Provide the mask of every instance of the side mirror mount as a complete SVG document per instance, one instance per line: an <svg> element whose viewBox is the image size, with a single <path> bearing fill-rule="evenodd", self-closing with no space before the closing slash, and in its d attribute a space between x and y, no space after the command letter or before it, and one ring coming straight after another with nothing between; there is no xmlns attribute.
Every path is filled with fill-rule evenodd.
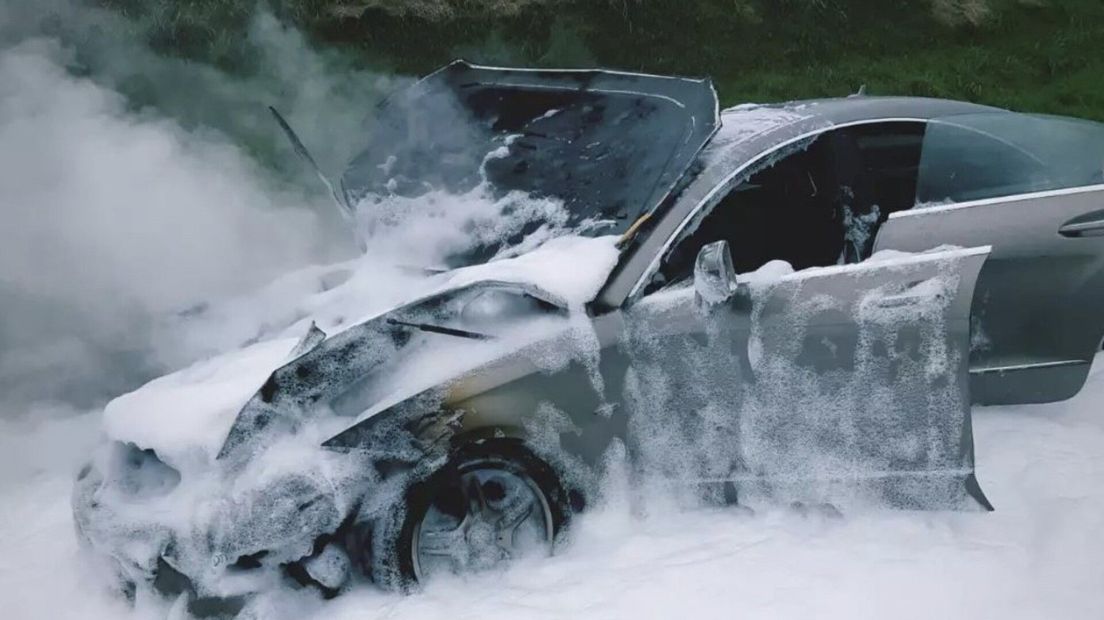
<svg viewBox="0 0 1104 620"><path fill-rule="evenodd" d="M695 262L693 283L696 295L700 302L707 306L720 304L730 299L737 291L739 287L737 276L734 268L727 240L720 240L704 246L699 252Z"/></svg>

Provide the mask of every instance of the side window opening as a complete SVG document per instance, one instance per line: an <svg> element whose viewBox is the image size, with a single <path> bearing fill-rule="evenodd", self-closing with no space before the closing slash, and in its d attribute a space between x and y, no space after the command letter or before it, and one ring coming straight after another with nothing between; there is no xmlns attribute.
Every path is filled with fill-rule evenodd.
<svg viewBox="0 0 1104 620"><path fill-rule="evenodd" d="M870 255L877 229L893 212L913 208L925 125L919 122L891 122L843 128L823 133L805 149L794 152L739 183L710 208L698 227L675 242L646 292L689 279L697 252L706 244L723 239L728 240L737 272L750 272L773 260L786 260L796 269L862 261Z"/></svg>
<svg viewBox="0 0 1104 620"><path fill-rule="evenodd" d="M902 121L858 126L846 130L854 134L874 195L874 204L879 206L881 223L885 221L891 213L913 208L915 202L922 148L927 127L926 123Z"/></svg>
<svg viewBox="0 0 1104 620"><path fill-rule="evenodd" d="M917 203L920 207L991 198L1029 192L1045 186L1044 166L1030 154L989 135L953 125L935 125L924 150L922 173L922 184L917 195Z"/></svg>
<svg viewBox="0 0 1104 620"><path fill-rule="evenodd" d="M1000 111L952 116L932 121L925 136L917 196L918 207L999 198L1021 194L1081 187L1104 183L1104 125L1084 120Z"/></svg>

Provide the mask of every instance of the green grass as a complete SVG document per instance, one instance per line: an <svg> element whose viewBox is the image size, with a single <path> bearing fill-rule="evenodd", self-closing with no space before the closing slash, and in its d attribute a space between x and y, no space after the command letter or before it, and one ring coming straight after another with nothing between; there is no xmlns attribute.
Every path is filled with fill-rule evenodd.
<svg viewBox="0 0 1104 620"><path fill-rule="evenodd" d="M905 34L898 43L888 31L882 41L871 41L867 50L848 46L820 59L769 69L757 69L742 75L721 75L718 81L724 100L773 100L815 96L835 96L850 93L864 83L871 94L904 94L962 99L1021 110L1078 116L1104 120L1104 13L1104 2L1070 0L1045 7L1014 7L984 27L963 31L943 31L927 42Z"/></svg>
<svg viewBox="0 0 1104 620"><path fill-rule="evenodd" d="M366 66L410 74L422 74L460 55L475 61L542 66L598 66L664 73L713 76L725 104L845 95L865 84L869 94L908 94L963 99L1021 110L1073 115L1104 120L1104 3L1100 0L988 0L990 11L981 23L952 25L935 17L931 0L565 0L538 2L516 14L497 15L469 8L480 4L471 0L455 0L459 15L444 22L396 14L376 7L357 18L337 17L336 5L356 5L355 0L270 0L276 15L304 29L317 44L341 48ZM248 52L238 35L253 9L252 3L227 0L98 0L140 21L151 42L161 50L214 63L233 70L248 71Z"/></svg>

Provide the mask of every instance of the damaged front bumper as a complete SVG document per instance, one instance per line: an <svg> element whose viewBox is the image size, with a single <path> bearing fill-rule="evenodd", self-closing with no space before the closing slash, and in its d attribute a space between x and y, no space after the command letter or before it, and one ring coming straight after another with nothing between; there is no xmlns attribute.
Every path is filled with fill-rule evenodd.
<svg viewBox="0 0 1104 620"><path fill-rule="evenodd" d="M252 594L267 590L289 579L309 577L312 558L325 554L328 573L321 575L324 587L339 587L348 571L341 574L343 551L337 559L326 537L339 529L350 511L328 478L305 466L302 471L273 477L270 481L250 489L215 476L181 477L164 464L154 476L156 457L125 443L107 446L106 455L85 467L76 480L72 504L78 539L109 564L115 586L132 599L137 591L150 589L172 599L187 596L189 612L197 616L236 613ZM217 493L210 492L216 485L222 490Z"/></svg>

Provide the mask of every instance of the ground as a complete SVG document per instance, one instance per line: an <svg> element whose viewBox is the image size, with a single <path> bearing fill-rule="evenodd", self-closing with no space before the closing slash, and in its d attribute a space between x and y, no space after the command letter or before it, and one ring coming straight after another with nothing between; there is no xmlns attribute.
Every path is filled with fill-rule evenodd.
<svg viewBox="0 0 1104 620"><path fill-rule="evenodd" d="M1100 356L1085 391L1072 400L1054 405L974 409L978 477L996 512L910 512L873 509L846 512L840 517L819 513L804 514L789 507L689 509L648 497L642 514L614 479L603 505L581 517L567 546L554 558L527 561L502 573L441 580L414 596L388 595L365 585L328 603L305 591L280 593L264 601L266 618L579 618L728 618L737 615L778 618L1104 618L1104 536L1104 372L1104 356ZM69 493L74 473L98 434L99 415L59 412L26 426L5 421L0 443L6 464L0 474L0 593L7 619L166 618L167 606L144 600L134 609L99 589L93 567L79 554L69 511Z"/></svg>

